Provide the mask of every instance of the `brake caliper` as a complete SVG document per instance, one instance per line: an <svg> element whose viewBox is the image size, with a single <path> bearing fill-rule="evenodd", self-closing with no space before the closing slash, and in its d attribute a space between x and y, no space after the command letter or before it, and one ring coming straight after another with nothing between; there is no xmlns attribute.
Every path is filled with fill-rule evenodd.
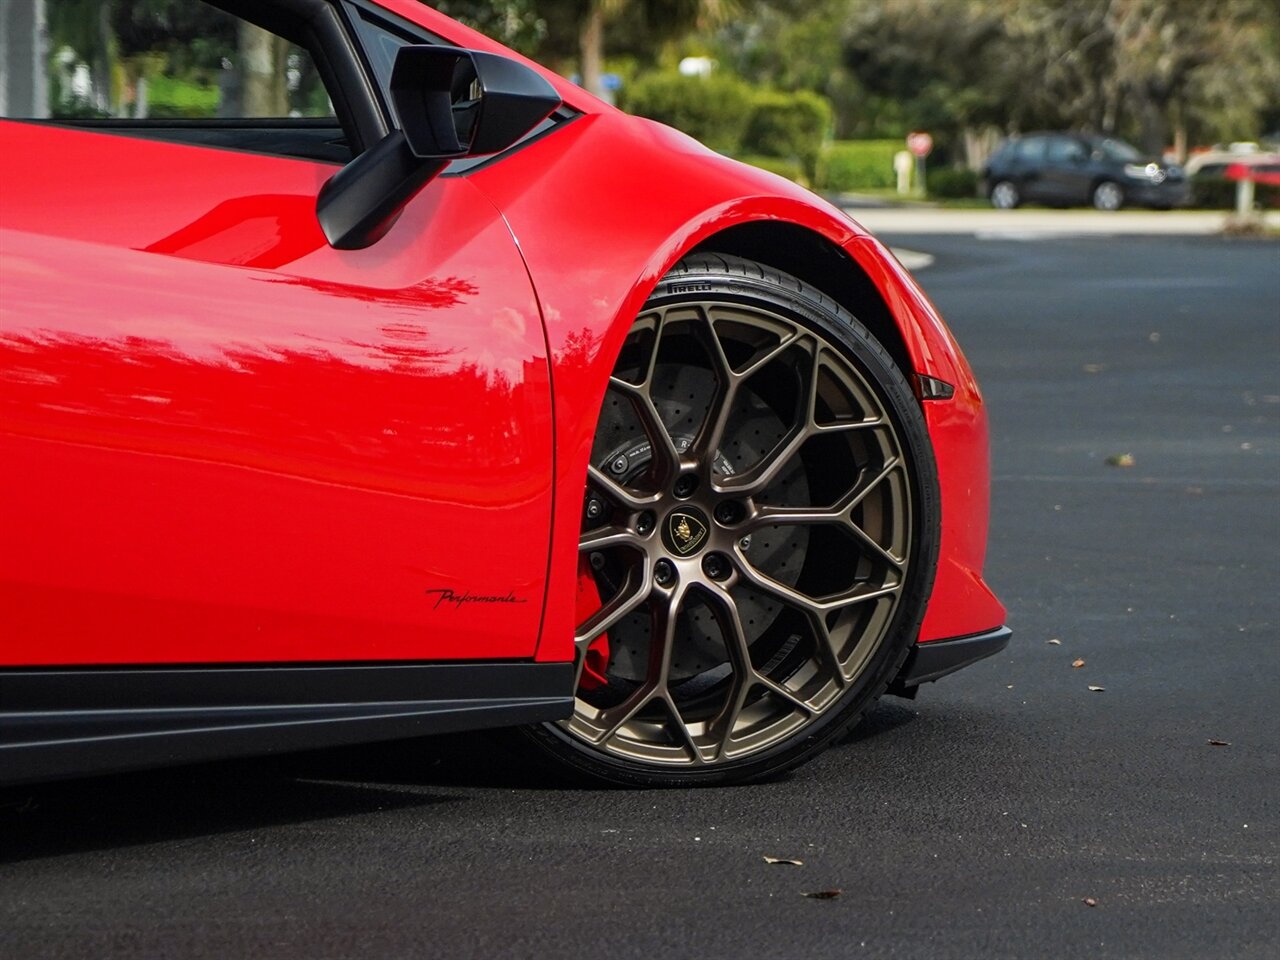
<svg viewBox="0 0 1280 960"><path fill-rule="evenodd" d="M608 634L603 632L591 642L587 649L580 680L580 688L588 690L598 689L608 684L606 673L610 654ZM598 612L602 604L600 592L588 560L585 556L580 560L576 601L576 622L581 623Z"/></svg>

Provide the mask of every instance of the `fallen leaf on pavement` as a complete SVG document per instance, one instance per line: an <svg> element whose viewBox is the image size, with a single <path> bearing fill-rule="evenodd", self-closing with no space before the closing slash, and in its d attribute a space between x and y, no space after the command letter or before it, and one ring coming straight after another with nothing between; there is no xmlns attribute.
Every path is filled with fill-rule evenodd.
<svg viewBox="0 0 1280 960"><path fill-rule="evenodd" d="M803 861L798 859L774 857L765 854L762 859L768 864L775 865L773 864L803 866Z"/></svg>
<svg viewBox="0 0 1280 960"><path fill-rule="evenodd" d="M1072 668L1081 668L1085 666L1086 662L1083 658L1078 658L1072 662Z"/></svg>
<svg viewBox="0 0 1280 960"><path fill-rule="evenodd" d="M1132 454L1125 453L1110 456L1106 458L1105 463L1110 466L1124 468L1130 468L1136 466L1136 460Z"/></svg>
<svg viewBox="0 0 1280 960"><path fill-rule="evenodd" d="M823 900L830 900L835 899L841 896L843 891L838 889L832 889L810 892L802 892L801 895L807 898Z"/></svg>
<svg viewBox="0 0 1280 960"><path fill-rule="evenodd" d="M1097 685L1089 685L1088 690L1092 692L1101 692L1105 691L1105 687Z"/></svg>
<svg viewBox="0 0 1280 960"><path fill-rule="evenodd" d="M1230 742L1224 740L1216 739L1208 739L1208 744L1214 746L1229 746Z"/></svg>

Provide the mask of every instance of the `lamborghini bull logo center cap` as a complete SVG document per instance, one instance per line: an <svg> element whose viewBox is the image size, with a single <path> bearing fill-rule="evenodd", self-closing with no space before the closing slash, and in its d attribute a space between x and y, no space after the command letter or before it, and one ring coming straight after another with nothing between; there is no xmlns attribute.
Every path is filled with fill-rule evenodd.
<svg viewBox="0 0 1280 960"><path fill-rule="evenodd" d="M664 543L673 554L682 558L691 556L701 548L707 539L709 529L706 517L699 509L686 507L668 514L662 532Z"/></svg>

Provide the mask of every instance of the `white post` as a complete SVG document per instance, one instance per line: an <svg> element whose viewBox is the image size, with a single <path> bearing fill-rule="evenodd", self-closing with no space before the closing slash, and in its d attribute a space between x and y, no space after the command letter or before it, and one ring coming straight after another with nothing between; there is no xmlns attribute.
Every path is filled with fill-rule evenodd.
<svg viewBox="0 0 1280 960"><path fill-rule="evenodd" d="M44 0L21 3L0 2L0 116L42 119L49 117L47 76L46 21Z"/></svg>
<svg viewBox="0 0 1280 960"><path fill-rule="evenodd" d="M1255 195L1254 181L1251 174L1247 174L1237 181L1236 202L1236 212L1238 216L1243 218L1252 215Z"/></svg>
<svg viewBox="0 0 1280 960"><path fill-rule="evenodd" d="M905 150L900 150L894 154L893 164L896 176L896 185L897 193L904 196L910 193L912 172L914 165L912 154Z"/></svg>

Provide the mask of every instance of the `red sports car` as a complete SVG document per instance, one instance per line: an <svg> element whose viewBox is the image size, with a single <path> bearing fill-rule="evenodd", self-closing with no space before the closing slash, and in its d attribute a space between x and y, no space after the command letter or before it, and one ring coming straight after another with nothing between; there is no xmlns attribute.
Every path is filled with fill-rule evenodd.
<svg viewBox="0 0 1280 960"><path fill-rule="evenodd" d="M98 26L113 42L67 22L66 2L35 0L11 11L0 141L0 780L11 783L152 765L493 726L517 726L535 749L598 781L695 786L758 779L797 765L841 733L882 693L902 694L1004 647L1004 609L982 580L988 509L988 424L972 372L934 307L885 247L835 208L791 183L716 154L676 131L620 112L487 38L412 0L215 0L210 4L112 1Z"/></svg>

